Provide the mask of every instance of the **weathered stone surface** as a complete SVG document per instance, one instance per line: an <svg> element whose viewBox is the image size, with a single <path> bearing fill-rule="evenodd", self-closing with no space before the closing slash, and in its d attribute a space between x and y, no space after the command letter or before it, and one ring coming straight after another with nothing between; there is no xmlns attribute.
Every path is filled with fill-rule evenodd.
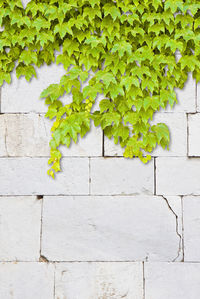
<svg viewBox="0 0 200 299"><path fill-rule="evenodd" d="M165 199L161 197L142 196L136 197L127 196L120 197L98 196L96 197L44 197L44 203L42 249L42 255L51 261L139 261L143 260L164 261L170 261L181 258L180 241L182 228L177 226L177 222L175 214L171 211ZM180 201L180 197L172 198L172 204L173 208L176 212L181 210Z"/></svg>
<svg viewBox="0 0 200 299"><path fill-rule="evenodd" d="M24 298L33 299L54 299L54 269L53 265L49 265L44 263L0 263L0 298L5 299L20 299Z"/></svg>
<svg viewBox="0 0 200 299"><path fill-rule="evenodd" d="M0 260L3 261L38 261L39 257L40 245L40 231L41 209L41 202L34 197L0 197Z"/></svg>
<svg viewBox="0 0 200 299"><path fill-rule="evenodd" d="M179 157L181 158L171 157L166 158L156 158L156 194L159 195L200 195L200 158L195 158Z"/></svg>
<svg viewBox="0 0 200 299"><path fill-rule="evenodd" d="M4 114L0 115L0 124L1 128L0 135L0 156L10 156L14 157L25 156L49 156L50 154L49 146L50 134L50 127L47 120L45 120L43 115L31 113L32 114Z"/></svg>
<svg viewBox="0 0 200 299"><path fill-rule="evenodd" d="M24 77L17 79L15 74L12 74L12 83L9 85L4 83L1 92L1 112L6 113L14 113L37 112L41 113L47 111L47 105L45 105L44 99L40 99L41 92L51 84L58 83L63 75L66 73L62 65L56 65L54 62L51 66L43 65L40 69L36 69L37 77L39 78L32 78L30 82L27 82ZM69 96L65 96L62 100L67 101Z"/></svg>
<svg viewBox="0 0 200 299"><path fill-rule="evenodd" d="M200 113L196 113L198 114L189 114L188 117L188 144L189 156L200 156L200 118Z"/></svg>
<svg viewBox="0 0 200 299"><path fill-rule="evenodd" d="M70 299L75 298L80 298L81 293L81 299L88 299L93 298L98 299L102 298L109 299L117 299L121 298L130 299L143 299L143 276L142 263L62 263L56 265L56 279L55 288L56 298L62 299L66 298Z"/></svg>
<svg viewBox="0 0 200 299"><path fill-rule="evenodd" d="M200 292L200 264L190 263L145 263L145 299L198 299Z"/></svg>
<svg viewBox="0 0 200 299"><path fill-rule="evenodd" d="M0 195L35 195L39 194L44 195L82 194L89 194L89 162L88 158L64 158L62 161L62 166L63 172L56 176L55 180L51 179L47 174L48 164L47 165L48 158L0 158Z"/></svg>
<svg viewBox="0 0 200 299"><path fill-rule="evenodd" d="M4 114L0 115L0 156L7 156L18 157L22 156L35 157L50 156L49 142L51 138L51 127L53 123L44 117L44 115L40 115L33 113L28 114ZM102 156L102 130L99 128L95 128L93 125L90 132L83 138L79 138L77 144L73 143L71 144L70 148L63 146L60 147L63 156Z"/></svg>
<svg viewBox="0 0 200 299"><path fill-rule="evenodd" d="M200 261L200 250L199 252L200 244L200 197L198 196L188 196L183 198L183 203L184 235L184 243L185 261L198 262Z"/></svg>
<svg viewBox="0 0 200 299"><path fill-rule="evenodd" d="M97 195L130 194L141 194L139 193L153 194L154 184L154 166L152 161L145 165L138 159L131 159L133 160L122 158L91 158L91 194Z"/></svg>

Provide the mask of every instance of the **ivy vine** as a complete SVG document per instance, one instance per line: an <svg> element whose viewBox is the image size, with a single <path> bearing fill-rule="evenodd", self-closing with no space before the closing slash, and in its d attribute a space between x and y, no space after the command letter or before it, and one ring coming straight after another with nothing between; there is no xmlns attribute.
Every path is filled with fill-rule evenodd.
<svg viewBox="0 0 200 299"><path fill-rule="evenodd" d="M47 118L54 119L52 130L52 138L50 142L51 156L49 160L50 168L48 172L52 177L60 170L61 153L58 146L62 144L68 147L72 141L76 143L78 134L82 137L90 130L92 120L96 126L101 126L106 137L112 138L124 148L124 156L128 158L138 157L145 163L151 159L150 154L158 144L165 148L169 146L169 131L167 126L162 123L151 125L153 114L161 108L165 109L168 103L172 107L177 100L175 88L183 88L188 76L188 71L192 73L197 82L200 81L200 4L198 0L69 0L31 0L24 9L21 0L0 0L0 78L0 85L11 82L11 72L15 69L17 77L24 76L28 81L34 76L36 77L35 67L39 67L45 64L49 65L54 62L63 64L66 73L60 80L60 84L52 84L40 94L48 106ZM72 101L65 105L59 98L65 94L72 94ZM94 105L100 93L104 97L99 104L100 110L94 111ZM182 57L177 61L175 55L178 50ZM61 55L55 56L55 51L60 51Z"/></svg>

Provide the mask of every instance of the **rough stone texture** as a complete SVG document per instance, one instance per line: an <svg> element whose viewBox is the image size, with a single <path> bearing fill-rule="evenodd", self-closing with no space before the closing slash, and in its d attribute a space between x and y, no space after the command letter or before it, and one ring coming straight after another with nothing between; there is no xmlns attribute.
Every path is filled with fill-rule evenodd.
<svg viewBox="0 0 200 299"><path fill-rule="evenodd" d="M41 113L47 111L47 107L44 102L44 99L40 99L40 95L43 90L53 83L57 83L61 80L59 79L66 73L62 65L56 65L55 63L49 66L43 65L40 69L36 69L37 77L39 78L32 78L30 82L27 82L24 77L17 79L15 74L12 74L12 81L10 85L4 83L1 93L2 93L1 106L1 112L6 113L15 113L36 112ZM66 101L68 97L65 95L64 100Z"/></svg>
<svg viewBox="0 0 200 299"><path fill-rule="evenodd" d="M98 195L105 195L122 194L120 195L129 194L138 194L140 193L153 194L154 184L154 175L153 177L154 169L153 161L152 161L145 165L140 162L139 159L133 159L133 160L121 158L91 158L91 194Z"/></svg>
<svg viewBox="0 0 200 299"><path fill-rule="evenodd" d="M36 197L0 197L0 261L38 261L39 257L40 245L40 229L41 207L41 201L37 200Z"/></svg>
<svg viewBox="0 0 200 299"><path fill-rule="evenodd" d="M32 113L30 114L4 114L0 115L0 125L1 129L0 134L0 156L13 156L11 157L27 156L31 157L38 156L49 156L50 154L49 146L50 134L50 127L48 124L47 120L44 120L44 116Z"/></svg>
<svg viewBox="0 0 200 299"><path fill-rule="evenodd" d="M0 156L18 157L22 156L35 157L50 156L49 142L51 138L51 127L53 123L44 117L44 115L35 114L34 112L29 114L4 114L0 115L0 125L1 129L0 134ZM83 138L79 138L78 144L72 143L69 149L64 145L60 147L63 156L102 156L102 131L100 128L96 128L92 125L91 131Z"/></svg>
<svg viewBox="0 0 200 299"><path fill-rule="evenodd" d="M161 122L166 124L169 128L170 132L170 141L169 152L167 149L165 150L160 147L160 146L156 148L152 154L152 156L186 156L187 152L187 121L186 114L184 113L164 113L158 112L160 113L155 114L152 123L153 124L161 123ZM122 149L120 145L115 145L113 139L109 140L106 136L105 139L104 144L105 156L123 156L124 149Z"/></svg>
<svg viewBox="0 0 200 299"><path fill-rule="evenodd" d="M71 299L76 298L86 299L93 298L108 298L117 299L121 298L130 299L143 299L143 274L142 263L64 263L56 265L56 281L55 288L56 298L62 299L67 298Z"/></svg>
<svg viewBox="0 0 200 299"><path fill-rule="evenodd" d="M55 180L48 178L47 172L48 166L47 162L48 158L0 158L0 195L35 195L40 194L44 195L83 194L89 194L89 163L88 158L63 158L62 163L63 174L57 176Z"/></svg>
<svg viewBox="0 0 200 299"><path fill-rule="evenodd" d="M196 196L188 196L183 198L183 206L184 228L184 243L185 261L190 261L199 262L200 260L200 250L199 252L200 244L200 197Z"/></svg>
<svg viewBox="0 0 200 299"><path fill-rule="evenodd" d="M194 158L190 158L185 157L181 158L172 157L170 158L156 158L156 194L159 195L165 194L163 195L200 195L200 159Z"/></svg>
<svg viewBox="0 0 200 299"><path fill-rule="evenodd" d="M200 264L184 263L145 263L145 299L192 299L198 299L200 292Z"/></svg>
<svg viewBox="0 0 200 299"><path fill-rule="evenodd" d="M137 260L171 261L181 259L181 238L182 228L177 226L176 216L167 204L167 200L161 197L129 197L97 197L44 197L44 207L42 232L42 255L51 261L133 261ZM181 217L181 206L180 197L172 198L172 200L179 217Z"/></svg>
<svg viewBox="0 0 200 299"><path fill-rule="evenodd" d="M5 299L20 299L24 298L31 299L54 299L54 287L53 289L54 281L54 266L42 263L0 263L0 298Z"/></svg>
<svg viewBox="0 0 200 299"><path fill-rule="evenodd" d="M198 114L189 114L188 117L188 136L189 142L188 144L189 156L200 156L200 113L196 113Z"/></svg>

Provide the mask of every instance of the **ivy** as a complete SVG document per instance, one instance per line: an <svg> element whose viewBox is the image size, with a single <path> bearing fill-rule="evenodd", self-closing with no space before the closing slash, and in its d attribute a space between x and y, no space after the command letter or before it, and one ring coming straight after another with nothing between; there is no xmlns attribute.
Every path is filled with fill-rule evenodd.
<svg viewBox="0 0 200 299"><path fill-rule="evenodd" d="M24 76L29 81L36 73L35 68L45 64L49 65L54 62L63 64L66 73L60 80L59 84L52 84L42 92L41 98L45 98L45 103L48 107L47 117L54 120L50 145L51 151L49 175L54 176L55 172L60 171L60 164L61 154L58 147L62 144L69 147L72 141L76 143L79 135L83 137L90 129L92 120L96 126L100 126L107 137L112 138L124 148L124 156L128 158L138 157L145 163L151 159L150 154L157 145L168 148L170 139L168 127L162 123L151 125L151 121L155 112L161 109L165 109L168 104L172 107L177 101L175 88L183 88L188 76L188 71L192 73L197 82L200 81L200 4L198 0L78 0L31 0L25 9L20 0L0 0L0 85L11 82L11 72L15 70L17 77ZM72 94L72 101L65 105L59 98L67 94ZM94 111L94 105L99 94L104 95L99 105L100 110ZM181 58L177 61L176 56L177 51L181 54ZM60 51L60 55L55 55L56 51Z"/></svg>

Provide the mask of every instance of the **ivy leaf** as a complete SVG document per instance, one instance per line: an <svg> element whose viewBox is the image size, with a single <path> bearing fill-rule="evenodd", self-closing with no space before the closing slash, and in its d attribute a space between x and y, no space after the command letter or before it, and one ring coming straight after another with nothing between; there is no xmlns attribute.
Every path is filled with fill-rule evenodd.
<svg viewBox="0 0 200 299"><path fill-rule="evenodd" d="M95 99L97 95L97 94L102 92L102 84L100 83L98 83L94 86L89 86L91 85L84 87L83 92L83 96L84 98L91 97L93 99Z"/></svg>
<svg viewBox="0 0 200 299"><path fill-rule="evenodd" d="M41 93L40 98L44 98L48 97L50 98L52 102L56 100L61 96L64 94L64 89L62 85L58 84L52 84Z"/></svg>
<svg viewBox="0 0 200 299"><path fill-rule="evenodd" d="M183 9L183 2L181 1L175 0L177 1L170 0L166 0L165 3L165 8L166 10L169 9L171 10L173 14L179 9L182 11Z"/></svg>
<svg viewBox="0 0 200 299"><path fill-rule="evenodd" d="M121 57L125 54L123 53L126 53L130 55L132 54L132 45L130 43L123 41L120 43L116 43L112 49L111 53L112 52L113 53L118 52L120 57Z"/></svg>
<svg viewBox="0 0 200 299"><path fill-rule="evenodd" d="M159 145L160 143L164 149L166 147L169 148L169 145L170 135L168 127L163 123L159 123L156 125L152 126L152 131L155 132Z"/></svg>
<svg viewBox="0 0 200 299"><path fill-rule="evenodd" d="M118 97L118 95L120 95L124 96L125 94L123 89L119 84L115 84L111 83L109 86L109 92L112 99L114 99Z"/></svg>
<svg viewBox="0 0 200 299"><path fill-rule="evenodd" d="M116 81L115 75L114 77L112 73L105 72L103 71L99 71L96 76L96 79L99 81L100 80L104 82L106 88L109 88L107 87L111 84L109 83L114 83L114 84L118 83Z"/></svg>
<svg viewBox="0 0 200 299"><path fill-rule="evenodd" d="M111 111L112 111L114 107L114 103L109 100L105 99L103 101L102 99L99 105L100 109L100 111L101 113L108 110Z"/></svg>
<svg viewBox="0 0 200 299"><path fill-rule="evenodd" d="M184 68L189 66L192 71L194 71L194 70L196 66L200 67L200 63L197 58L193 55L189 56L190 55L186 55L182 57L181 58L179 61L179 62L181 65L181 69L183 70Z"/></svg>
<svg viewBox="0 0 200 299"><path fill-rule="evenodd" d="M10 84L11 80L11 75L8 73L7 73L0 71L0 86L2 86L4 82L4 81L9 84Z"/></svg>
<svg viewBox="0 0 200 299"><path fill-rule="evenodd" d="M63 38L64 38L64 37L67 33L71 35L73 35L73 32L71 28L68 23L60 23L62 24L57 24L55 27L54 31L55 35L57 33L59 33L60 37Z"/></svg>
<svg viewBox="0 0 200 299"><path fill-rule="evenodd" d="M75 65L76 64L74 59L71 56L71 58L66 55L61 54L57 56L56 60L56 64L60 64L61 63L64 67L65 70L68 71L68 69L71 65Z"/></svg>
<svg viewBox="0 0 200 299"><path fill-rule="evenodd" d="M30 65L28 64L35 63L36 65L37 61L37 54L38 53L34 52L28 50L24 50L24 52L23 50L19 58L19 62L23 62L26 65Z"/></svg>
<svg viewBox="0 0 200 299"><path fill-rule="evenodd" d="M18 66L16 69L16 74L17 78L22 77L20 76L25 76L25 79L28 81L30 81L33 76L37 77L35 69L32 65L28 65L30 66Z"/></svg>
<svg viewBox="0 0 200 299"><path fill-rule="evenodd" d="M121 118L119 114L120 113L114 112L106 112L108 113L104 113L101 119L101 125L102 129L104 129L108 126L112 125L113 123L117 125L119 125L120 120Z"/></svg>
<svg viewBox="0 0 200 299"><path fill-rule="evenodd" d="M104 8L104 12L105 16L106 16L110 15L113 19L115 21L117 17L120 17L121 15L120 11L115 5L109 4L105 4L103 8Z"/></svg>
<svg viewBox="0 0 200 299"><path fill-rule="evenodd" d="M95 6L95 5L99 5L100 4L100 0L90 0L90 3L93 9Z"/></svg>
<svg viewBox="0 0 200 299"><path fill-rule="evenodd" d="M129 128L120 123L116 129L115 134L114 132L114 136L121 137L124 142L129 136Z"/></svg>
<svg viewBox="0 0 200 299"><path fill-rule="evenodd" d="M33 26L36 27L37 31L40 31L41 28L44 28L49 29L50 27L50 22L48 21L43 17L39 17L35 19L33 23Z"/></svg>

